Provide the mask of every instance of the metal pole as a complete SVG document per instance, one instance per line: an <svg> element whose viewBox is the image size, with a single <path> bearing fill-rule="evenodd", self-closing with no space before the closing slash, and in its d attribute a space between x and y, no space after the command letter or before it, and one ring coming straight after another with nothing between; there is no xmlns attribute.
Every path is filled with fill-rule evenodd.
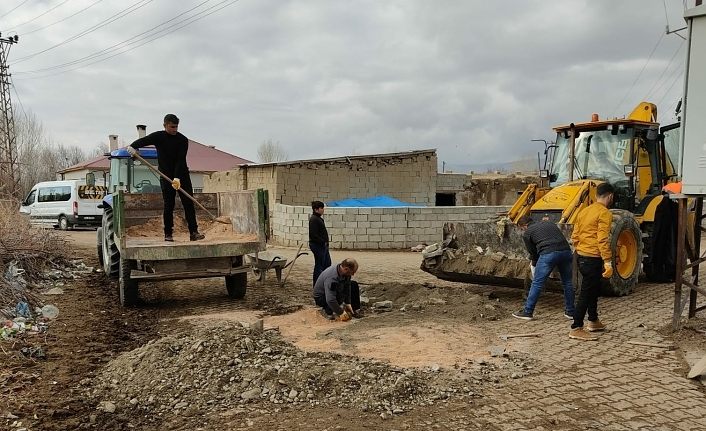
<svg viewBox="0 0 706 431"><path fill-rule="evenodd" d="M694 240L695 258L698 259L701 257L701 249L700 245L701 239L701 217L703 209L703 197L696 198L694 229ZM688 318L695 318L697 305L697 297L698 291L691 289L690 292ZM699 265L697 265L692 268L692 276L693 284L698 286L699 282Z"/></svg>
<svg viewBox="0 0 706 431"><path fill-rule="evenodd" d="M571 135L570 140L569 159L569 180L571 183L574 179L575 159L575 137L576 133L575 126L572 122L570 125L570 131Z"/></svg>
<svg viewBox="0 0 706 431"><path fill-rule="evenodd" d="M678 205L677 238L675 286L674 291L675 295L674 302L674 307L672 325L675 331L679 329L682 311L682 285L685 262L685 257L684 253L685 249L686 221L686 208L687 198L683 196L676 198Z"/></svg>

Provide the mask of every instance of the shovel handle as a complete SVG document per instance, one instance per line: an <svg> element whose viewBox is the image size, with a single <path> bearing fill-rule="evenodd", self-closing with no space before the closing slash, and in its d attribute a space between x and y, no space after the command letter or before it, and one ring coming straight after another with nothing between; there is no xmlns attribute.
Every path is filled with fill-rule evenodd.
<svg viewBox="0 0 706 431"><path fill-rule="evenodd" d="M140 161L144 164L151 170L158 175L170 183L174 181L152 165L141 156L137 153L131 155ZM182 193L203 210L214 220L217 218L197 200L191 195L187 192L181 188L177 190Z"/></svg>

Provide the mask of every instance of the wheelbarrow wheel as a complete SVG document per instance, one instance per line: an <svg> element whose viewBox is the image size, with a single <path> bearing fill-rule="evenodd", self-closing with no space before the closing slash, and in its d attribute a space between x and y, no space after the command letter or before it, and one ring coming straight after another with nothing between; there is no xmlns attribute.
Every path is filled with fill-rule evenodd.
<svg viewBox="0 0 706 431"><path fill-rule="evenodd" d="M236 299L243 299L246 293L247 287L247 273L240 273L232 275L225 276L225 282L229 297Z"/></svg>

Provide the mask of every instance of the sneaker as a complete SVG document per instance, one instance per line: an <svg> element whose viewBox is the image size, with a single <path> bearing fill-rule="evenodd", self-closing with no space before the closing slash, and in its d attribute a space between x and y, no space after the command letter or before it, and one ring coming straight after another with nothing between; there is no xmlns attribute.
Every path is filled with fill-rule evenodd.
<svg viewBox="0 0 706 431"><path fill-rule="evenodd" d="M528 313L523 309L522 309L517 312L513 313L512 316L519 319L528 320L533 320L533 315L529 313Z"/></svg>
<svg viewBox="0 0 706 431"><path fill-rule="evenodd" d="M596 341L597 337L594 336L589 333L582 328L573 328L575 329L571 329L569 336L570 339L575 339L583 341Z"/></svg>
<svg viewBox="0 0 706 431"><path fill-rule="evenodd" d="M573 320L573 313L570 313L565 311L563 315L564 315L565 318L569 320Z"/></svg>
<svg viewBox="0 0 706 431"><path fill-rule="evenodd" d="M198 232L194 232L190 234L190 241L194 241L203 240L205 237L205 235Z"/></svg>
<svg viewBox="0 0 706 431"><path fill-rule="evenodd" d="M587 330L590 332L596 332L605 330L606 326L599 320L595 320L597 321L588 321L587 326Z"/></svg>
<svg viewBox="0 0 706 431"><path fill-rule="evenodd" d="M174 242L173 236L171 235L165 235L164 240L167 242Z"/></svg>
<svg viewBox="0 0 706 431"><path fill-rule="evenodd" d="M326 313L324 309L322 308L321 307L319 311L322 316L328 320L332 320L331 321L335 320L335 318L333 314L330 314Z"/></svg>

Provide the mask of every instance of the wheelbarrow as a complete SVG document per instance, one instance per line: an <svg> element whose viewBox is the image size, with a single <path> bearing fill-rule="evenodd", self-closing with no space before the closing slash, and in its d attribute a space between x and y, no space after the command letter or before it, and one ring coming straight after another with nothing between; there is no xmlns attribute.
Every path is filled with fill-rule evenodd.
<svg viewBox="0 0 706 431"><path fill-rule="evenodd" d="M277 281L280 287L284 287L284 285L294 264L298 258L304 255L308 255L308 252L302 252L301 250L303 245L300 245L294 258L289 263L286 258L267 252L260 252L247 255L249 261L253 272L257 280L263 284L266 280L267 272L270 270L274 270L276 275ZM282 278L282 271L288 268L288 270L283 280Z"/></svg>

